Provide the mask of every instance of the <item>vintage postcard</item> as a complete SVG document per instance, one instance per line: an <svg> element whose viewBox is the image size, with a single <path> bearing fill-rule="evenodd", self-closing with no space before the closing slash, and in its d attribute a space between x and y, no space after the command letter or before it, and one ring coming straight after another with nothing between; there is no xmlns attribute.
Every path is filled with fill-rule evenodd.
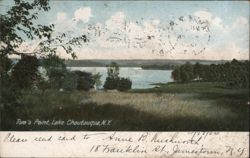
<svg viewBox="0 0 250 158"><path fill-rule="evenodd" d="M0 0L0 111L0 157L210 157L219 157L228 158L249 157L249 19L250 1L163 1L135 0L123 1L119 0L105 1L99 0L93 1L85 0Z"/></svg>

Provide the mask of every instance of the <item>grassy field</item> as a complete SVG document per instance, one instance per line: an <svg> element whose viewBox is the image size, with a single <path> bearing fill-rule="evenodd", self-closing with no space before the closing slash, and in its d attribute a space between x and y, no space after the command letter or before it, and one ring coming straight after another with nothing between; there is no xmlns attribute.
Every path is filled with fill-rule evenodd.
<svg viewBox="0 0 250 158"><path fill-rule="evenodd" d="M126 131L130 130L137 131L175 131L180 130L184 131L197 130L241 131L248 131L249 127L249 89L243 89L230 88L220 83L200 83L196 83L176 84L177 83L165 84L160 84L160 88L156 88L141 90L135 90L128 92L85 92L77 91L69 92L47 91L41 94L37 92L27 93L21 98L23 105L15 108L2 110L2 129L5 130L111 130ZM16 118L24 120L62 120L66 121L70 119L77 120L93 121L104 120L113 120L109 126L76 126L60 125L56 126L36 125L16 125Z"/></svg>

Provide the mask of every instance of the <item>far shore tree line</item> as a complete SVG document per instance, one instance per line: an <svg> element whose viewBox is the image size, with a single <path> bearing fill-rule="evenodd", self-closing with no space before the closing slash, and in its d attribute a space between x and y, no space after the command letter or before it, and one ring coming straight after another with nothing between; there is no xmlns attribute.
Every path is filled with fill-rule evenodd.
<svg viewBox="0 0 250 158"><path fill-rule="evenodd" d="M208 82L223 82L227 84L228 86L235 87L248 88L249 86L249 61L239 61L235 59L234 58L231 62L227 62L222 64L216 64L204 65L197 62L196 64L192 64L188 62L180 66L175 68L172 72L172 77L174 81L182 83L193 81Z"/></svg>

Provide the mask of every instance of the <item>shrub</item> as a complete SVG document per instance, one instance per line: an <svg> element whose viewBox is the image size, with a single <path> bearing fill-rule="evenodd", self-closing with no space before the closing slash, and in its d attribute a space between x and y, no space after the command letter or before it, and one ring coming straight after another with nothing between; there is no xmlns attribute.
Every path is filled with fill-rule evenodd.
<svg viewBox="0 0 250 158"><path fill-rule="evenodd" d="M180 68L178 67L176 68L172 71L171 76L174 81L178 81L178 83L181 79L180 74Z"/></svg>
<svg viewBox="0 0 250 158"><path fill-rule="evenodd" d="M62 87L66 73L66 70L62 69L58 69L55 68L51 69L50 68L49 74L48 72L50 86L51 88L59 90L61 87L62 89Z"/></svg>
<svg viewBox="0 0 250 158"><path fill-rule="evenodd" d="M103 87L104 87L104 89L112 90L113 89L117 89L118 81L119 83L119 78L115 78L107 77Z"/></svg>
<svg viewBox="0 0 250 158"><path fill-rule="evenodd" d="M67 72L65 75L64 80L63 78L62 86L61 88L65 90L69 91L73 90L77 88L77 84L78 84L77 82L78 78L76 77L78 77L75 73L71 72Z"/></svg>
<svg viewBox="0 0 250 158"><path fill-rule="evenodd" d="M130 79L126 78L120 78L118 83L117 88L119 91L126 91L130 89L131 89L132 85L132 81Z"/></svg>
<svg viewBox="0 0 250 158"><path fill-rule="evenodd" d="M132 83L130 79L126 78L120 78L119 75L119 66L114 62L112 62L112 63L108 65L107 73L108 77L107 77L103 87L108 90L116 89L120 91L125 91L131 89Z"/></svg>
<svg viewBox="0 0 250 158"><path fill-rule="evenodd" d="M91 73L80 71L74 71L75 75L76 73L77 79L77 87L75 87L79 90L82 90L87 91L94 87L95 82Z"/></svg>
<svg viewBox="0 0 250 158"><path fill-rule="evenodd" d="M30 88L34 83L36 81L39 79L38 70L39 63L38 59L34 56L31 56L23 55L21 59L13 68L12 73L12 80L15 85L19 88Z"/></svg>

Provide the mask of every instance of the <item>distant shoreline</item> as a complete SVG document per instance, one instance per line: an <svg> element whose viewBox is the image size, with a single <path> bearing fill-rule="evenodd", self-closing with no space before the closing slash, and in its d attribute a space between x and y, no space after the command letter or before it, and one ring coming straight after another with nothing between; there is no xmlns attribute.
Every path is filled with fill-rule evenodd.
<svg viewBox="0 0 250 158"><path fill-rule="evenodd" d="M96 59L98 60L65 60L65 64L70 67L105 67L112 62L116 62L120 67L142 67L145 69L167 69L162 67L169 65L173 66L180 65L181 65L187 62L194 63L198 62L202 64L219 64L224 63L229 61L225 60L215 60L217 61L209 60L163 60L165 59L159 60L116 60L102 60ZM173 69L173 67L170 68Z"/></svg>

